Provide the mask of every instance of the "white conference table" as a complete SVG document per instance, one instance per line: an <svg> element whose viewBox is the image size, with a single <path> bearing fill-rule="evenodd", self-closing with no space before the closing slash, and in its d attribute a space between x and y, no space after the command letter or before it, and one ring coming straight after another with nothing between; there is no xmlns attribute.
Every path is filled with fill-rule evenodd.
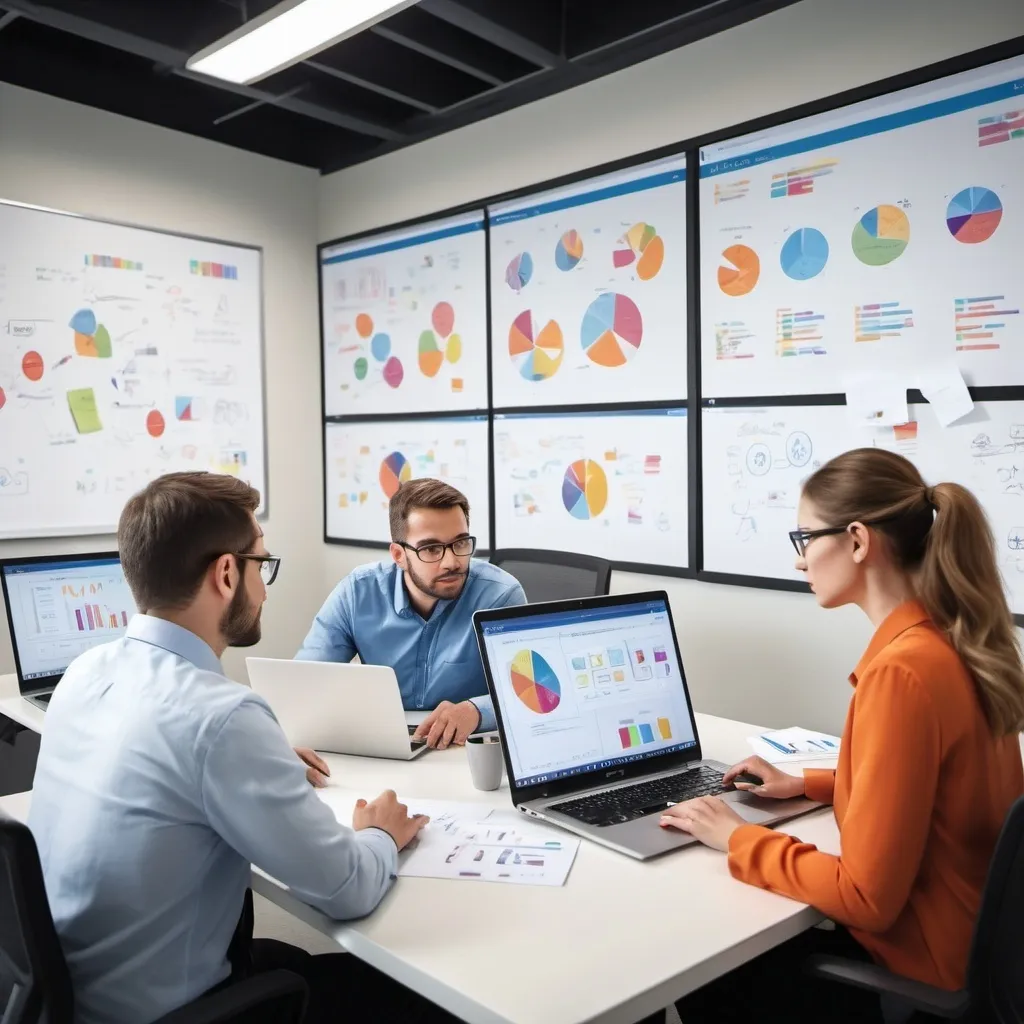
<svg viewBox="0 0 1024 1024"><path fill-rule="evenodd" d="M337 922L293 897L286 888L254 868L252 888L372 965L471 1024L633 1024L695 989L821 921L821 915L810 907L734 881L723 854L693 846L644 864L584 841L565 886L556 888L402 877L372 916L357 922ZM488 794L473 789L462 749L429 752L412 763L328 755L332 781L321 795L345 823L357 797L371 798L391 787L414 809L417 800L475 802L510 810L508 783ZM756 727L700 714L696 718L705 756L731 763L750 753L746 739ZM825 809L782 826L829 852L838 852L838 834L831 812ZM0 700L0 713L18 712L18 722L39 729L43 715L17 697L28 710L10 707L10 700ZM19 818L26 816L30 793L0 799L0 808Z"/></svg>

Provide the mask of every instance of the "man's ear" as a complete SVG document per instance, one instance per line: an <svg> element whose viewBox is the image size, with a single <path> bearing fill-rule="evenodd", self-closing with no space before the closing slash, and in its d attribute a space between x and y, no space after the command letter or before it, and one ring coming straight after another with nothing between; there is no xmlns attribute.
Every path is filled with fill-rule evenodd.
<svg viewBox="0 0 1024 1024"><path fill-rule="evenodd" d="M226 598L232 597L239 581L238 566L235 558L229 554L224 554L215 560L208 571L208 577L220 595Z"/></svg>
<svg viewBox="0 0 1024 1024"><path fill-rule="evenodd" d="M405 549L398 543L392 542L390 545L389 550L394 562L400 567L404 569L405 567Z"/></svg>

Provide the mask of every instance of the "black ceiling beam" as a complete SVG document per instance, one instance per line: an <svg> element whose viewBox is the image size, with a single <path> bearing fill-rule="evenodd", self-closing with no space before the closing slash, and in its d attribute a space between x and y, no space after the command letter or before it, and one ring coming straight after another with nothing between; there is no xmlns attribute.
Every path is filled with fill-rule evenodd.
<svg viewBox="0 0 1024 1024"><path fill-rule="evenodd" d="M369 30L382 38L403 46L480 80L490 85L495 86L503 84L501 79L458 57L395 31L383 24L377 24Z"/></svg>
<svg viewBox="0 0 1024 1024"><path fill-rule="evenodd" d="M256 100L214 119L212 123L215 125L219 125L243 115L261 107L268 105L269 101L265 100ZM278 100L287 98L295 95L299 93L303 90L304 86L297 86L294 88L286 91L278 96Z"/></svg>
<svg viewBox="0 0 1024 1024"><path fill-rule="evenodd" d="M327 75L419 110L426 114L436 114L440 108L433 104L428 103L408 93L394 90L380 84L312 59L308 59L302 62L305 66Z"/></svg>
<svg viewBox="0 0 1024 1024"><path fill-rule="evenodd" d="M353 132L393 143L403 139L402 132L362 117L356 117L290 96L277 96L254 87L236 84L189 71L184 67L190 54L151 40L98 23L86 18L50 8L33 0L3 0L4 6L14 13L38 24L126 52L172 69L175 74L246 98L252 101L270 105Z"/></svg>
<svg viewBox="0 0 1024 1024"><path fill-rule="evenodd" d="M566 63L562 56L481 14L465 7L454 0L420 0L419 8L437 18L463 30L542 68L554 68Z"/></svg>

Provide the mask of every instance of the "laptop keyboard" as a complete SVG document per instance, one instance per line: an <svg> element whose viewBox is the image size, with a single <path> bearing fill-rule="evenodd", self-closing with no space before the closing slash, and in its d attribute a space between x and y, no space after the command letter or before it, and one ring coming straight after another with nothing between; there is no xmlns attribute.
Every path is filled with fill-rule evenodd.
<svg viewBox="0 0 1024 1024"><path fill-rule="evenodd" d="M589 825L603 827L626 822L662 811L669 805L702 796L717 795L725 792L722 773L706 766L699 766L677 774L579 798L551 806L549 810L556 811Z"/></svg>

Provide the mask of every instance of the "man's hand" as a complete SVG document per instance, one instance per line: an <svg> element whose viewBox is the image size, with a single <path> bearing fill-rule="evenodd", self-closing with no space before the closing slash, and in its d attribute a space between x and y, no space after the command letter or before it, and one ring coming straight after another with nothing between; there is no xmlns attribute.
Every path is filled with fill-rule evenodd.
<svg viewBox="0 0 1024 1024"><path fill-rule="evenodd" d="M365 799L359 799L353 812L353 828L358 831L370 828L378 828L390 834L399 850L404 849L417 835L430 820L426 815L409 816L407 806L398 802L395 792L389 789L369 804Z"/></svg>
<svg viewBox="0 0 1024 1024"><path fill-rule="evenodd" d="M480 712L472 702L468 700L457 704L447 701L442 702L419 726L414 735L414 739L424 739L430 748L445 749L451 744L464 745L467 739L479 726L481 719Z"/></svg>
<svg viewBox="0 0 1024 1024"><path fill-rule="evenodd" d="M727 803L716 797L700 797L668 808L661 816L660 825L677 829L691 834L705 845L727 853L732 832L746 823Z"/></svg>
<svg viewBox="0 0 1024 1024"><path fill-rule="evenodd" d="M295 748L295 752L298 756L307 766L306 776L310 784L315 788L325 788L330 774L330 769L326 762L311 749L307 748Z"/></svg>

